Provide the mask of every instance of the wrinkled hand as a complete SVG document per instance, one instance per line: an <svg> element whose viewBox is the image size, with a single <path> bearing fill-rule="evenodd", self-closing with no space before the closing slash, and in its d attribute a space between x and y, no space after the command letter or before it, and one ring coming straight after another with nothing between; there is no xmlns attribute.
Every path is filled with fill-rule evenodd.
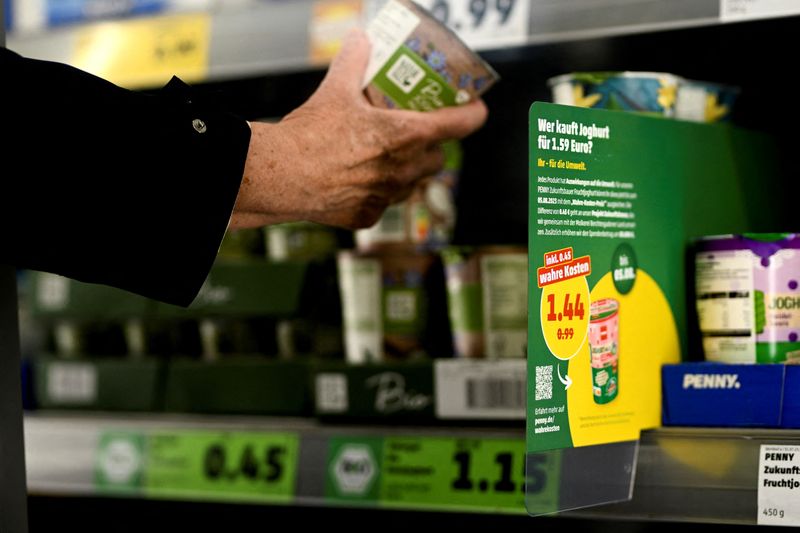
<svg viewBox="0 0 800 533"><path fill-rule="evenodd" d="M477 129L486 121L487 109L481 100L466 105L427 112L381 109L371 105L364 94L361 84L369 58L369 43L363 31L352 31L320 86L307 102L276 124L253 123L251 143L233 222L234 226L249 226L288 221L303 220L353 229L374 225L388 205L406 199L420 179L436 173L443 167L442 141L464 137Z"/></svg>

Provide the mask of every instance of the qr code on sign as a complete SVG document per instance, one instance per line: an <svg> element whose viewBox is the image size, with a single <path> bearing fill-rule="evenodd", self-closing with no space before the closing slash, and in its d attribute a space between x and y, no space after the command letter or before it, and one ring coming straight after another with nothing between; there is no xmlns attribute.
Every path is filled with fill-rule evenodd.
<svg viewBox="0 0 800 533"><path fill-rule="evenodd" d="M535 400L545 400L552 399L553 383L553 365L547 365L545 366L536 366L535 389Z"/></svg>
<svg viewBox="0 0 800 533"><path fill-rule="evenodd" d="M388 71L387 76L398 88L406 94L409 94L425 76L424 70L418 65L407 55L404 54L399 57Z"/></svg>

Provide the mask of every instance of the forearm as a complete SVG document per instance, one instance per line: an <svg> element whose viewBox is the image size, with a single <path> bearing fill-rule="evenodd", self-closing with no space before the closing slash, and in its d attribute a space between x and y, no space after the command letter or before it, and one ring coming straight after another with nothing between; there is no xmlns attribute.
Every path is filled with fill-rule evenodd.
<svg viewBox="0 0 800 533"><path fill-rule="evenodd" d="M86 281L104 283L173 303L188 304L204 280L231 215L244 166L250 134L245 121L191 101L183 85L174 83L157 95L134 93L68 66L26 59L1 49L0 60L2 108L0 114L4 127L14 134L3 149L5 174L0 185L0 227L4 241L0 260L22 267L54 272ZM11 168L22 169L19 175L8 175Z"/></svg>

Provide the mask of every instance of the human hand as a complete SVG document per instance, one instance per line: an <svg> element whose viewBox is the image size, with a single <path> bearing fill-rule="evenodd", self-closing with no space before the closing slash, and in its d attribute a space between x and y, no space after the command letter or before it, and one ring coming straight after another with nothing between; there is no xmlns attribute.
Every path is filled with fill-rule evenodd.
<svg viewBox="0 0 800 533"><path fill-rule="evenodd" d="M232 222L232 226L249 226L301 220L354 229L373 225L387 206L406 198L420 179L433 175L443 167L443 157L440 147L442 141L461 138L481 127L488 116L485 104L478 99L466 105L425 112L383 109L372 106L364 94L361 84L369 58L369 42L363 31L357 30L350 33L320 86L310 99L276 124L252 123L252 134L243 179Z"/></svg>

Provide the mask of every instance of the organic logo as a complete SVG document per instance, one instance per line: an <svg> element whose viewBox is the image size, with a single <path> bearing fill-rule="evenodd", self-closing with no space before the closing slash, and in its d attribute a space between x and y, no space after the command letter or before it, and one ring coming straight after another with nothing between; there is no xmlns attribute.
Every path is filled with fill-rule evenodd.
<svg viewBox="0 0 800 533"><path fill-rule="evenodd" d="M334 479L341 493L352 495L362 495L366 493L377 476L377 465L369 446L362 444L346 444L341 449L332 464L331 468Z"/></svg>
<svg viewBox="0 0 800 533"><path fill-rule="evenodd" d="M432 397L412 390L406 391L406 384L404 376L395 372L384 372L370 377L366 382L367 387L376 388L374 407L377 411L385 414L389 414L404 410L415 411L422 410L432 404Z"/></svg>

